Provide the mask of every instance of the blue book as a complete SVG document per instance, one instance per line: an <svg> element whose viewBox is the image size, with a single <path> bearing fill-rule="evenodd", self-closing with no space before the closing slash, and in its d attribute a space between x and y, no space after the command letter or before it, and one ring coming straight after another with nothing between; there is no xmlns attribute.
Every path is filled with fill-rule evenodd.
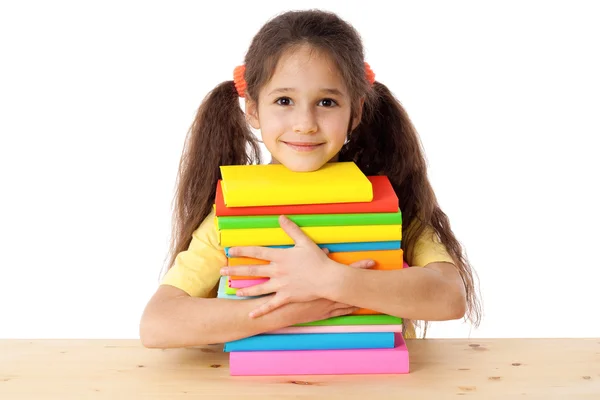
<svg viewBox="0 0 600 400"><path fill-rule="evenodd" d="M256 351L312 350L364 349L381 349L394 347L394 332L350 332L348 333L316 333L294 334L261 334L225 343L223 352Z"/></svg>
<svg viewBox="0 0 600 400"><path fill-rule="evenodd" d="M320 248L326 247L331 253L338 252L355 252L360 251L383 250L396 250L401 248L401 241L382 241L378 242L368 242L346 243L318 244ZM264 247L279 248L289 248L294 246L292 245L275 245L273 246L266 246ZM225 253L228 258L229 256L229 251L230 247L225 247Z"/></svg>

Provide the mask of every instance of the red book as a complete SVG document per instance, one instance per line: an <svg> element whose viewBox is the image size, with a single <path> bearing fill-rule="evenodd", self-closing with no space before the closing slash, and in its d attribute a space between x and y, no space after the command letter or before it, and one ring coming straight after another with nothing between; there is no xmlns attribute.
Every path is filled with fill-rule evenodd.
<svg viewBox="0 0 600 400"><path fill-rule="evenodd" d="M217 216L241 216L264 215L324 214L363 213L390 213L397 212L399 207L399 201L387 176L371 176L366 177L371 181L373 190L373 200L370 202L365 202L305 205L265 206L249 207L226 207L221 187L221 179L217 184L215 204Z"/></svg>

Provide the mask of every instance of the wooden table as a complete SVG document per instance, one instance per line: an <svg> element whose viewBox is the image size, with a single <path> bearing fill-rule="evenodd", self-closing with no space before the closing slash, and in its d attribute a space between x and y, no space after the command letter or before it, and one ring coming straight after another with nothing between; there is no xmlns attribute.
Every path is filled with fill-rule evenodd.
<svg viewBox="0 0 600 400"><path fill-rule="evenodd" d="M228 357L218 345L187 349L156 350L143 348L137 340L0 340L0 400L34 399L174 399L189 398L224 399L286 399L291 398L314 399L438 399L465 396L486 399L500 398L555 399L600 399L600 338L594 339L497 339L449 340L435 339L407 340L411 361L411 373L406 375L286 376L272 377L229 377Z"/></svg>

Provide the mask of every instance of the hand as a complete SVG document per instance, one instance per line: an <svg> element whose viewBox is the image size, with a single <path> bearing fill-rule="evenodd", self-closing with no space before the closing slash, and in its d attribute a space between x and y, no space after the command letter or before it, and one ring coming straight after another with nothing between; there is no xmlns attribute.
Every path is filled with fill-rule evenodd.
<svg viewBox="0 0 600 400"><path fill-rule="evenodd" d="M280 308L280 311L290 315L290 325L292 325L311 322L349 314L359 309L356 307L322 298L311 300L313 301L286 304Z"/></svg>
<svg viewBox="0 0 600 400"><path fill-rule="evenodd" d="M279 221L281 227L295 243L295 247L284 249L251 246L245 247L232 247L229 251L229 256L255 258L270 261L270 264L227 267L221 269L221 275L230 276L246 276L267 277L271 278L266 282L252 287L237 290L237 296L256 296L272 293L276 293L269 301L250 313L250 317L254 318L268 313L289 302L304 302L327 297L327 290L335 279L337 267L345 267L329 259L326 255L327 251L322 250L295 224L284 216L280 216ZM369 268L375 264L373 260L363 260L350 266L361 268Z"/></svg>

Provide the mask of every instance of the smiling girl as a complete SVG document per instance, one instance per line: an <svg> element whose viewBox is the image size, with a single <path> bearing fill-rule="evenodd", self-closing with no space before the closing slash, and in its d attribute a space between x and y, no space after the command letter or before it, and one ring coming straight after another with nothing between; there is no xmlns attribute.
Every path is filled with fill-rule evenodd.
<svg viewBox="0 0 600 400"><path fill-rule="evenodd" d="M348 314L360 307L404 318L406 337L415 337L413 321L435 321L457 319L466 316L477 326L481 311L475 293L473 272L428 181L425 160L416 131L405 111L386 86L377 81L365 60L361 40L354 28L334 14L320 11L294 11L277 16L262 27L252 41L243 65L234 69L234 80L221 83L202 102L187 138L180 164L173 222L173 233L168 270L144 311L140 326L140 338L146 347L183 347L230 341L296 324ZM284 216L280 217L280 225L295 242L295 247L284 249L256 247L231 248L230 255L268 259L271 264L258 267L228 267L224 249L219 246L212 208L220 165L241 165L261 162L258 143L250 128L260 130L261 138L272 157L272 163L279 163L293 171L315 171L328 162L353 161L367 175L387 175L398 197L403 215L402 245L406 262L412 267L393 271L368 270L369 260L348 267L333 261L292 222ZM220 275L265 275L272 278L261 285L240 290L242 296L266 295L243 301L215 298ZM239 96L244 98L245 112L239 107Z"/></svg>

